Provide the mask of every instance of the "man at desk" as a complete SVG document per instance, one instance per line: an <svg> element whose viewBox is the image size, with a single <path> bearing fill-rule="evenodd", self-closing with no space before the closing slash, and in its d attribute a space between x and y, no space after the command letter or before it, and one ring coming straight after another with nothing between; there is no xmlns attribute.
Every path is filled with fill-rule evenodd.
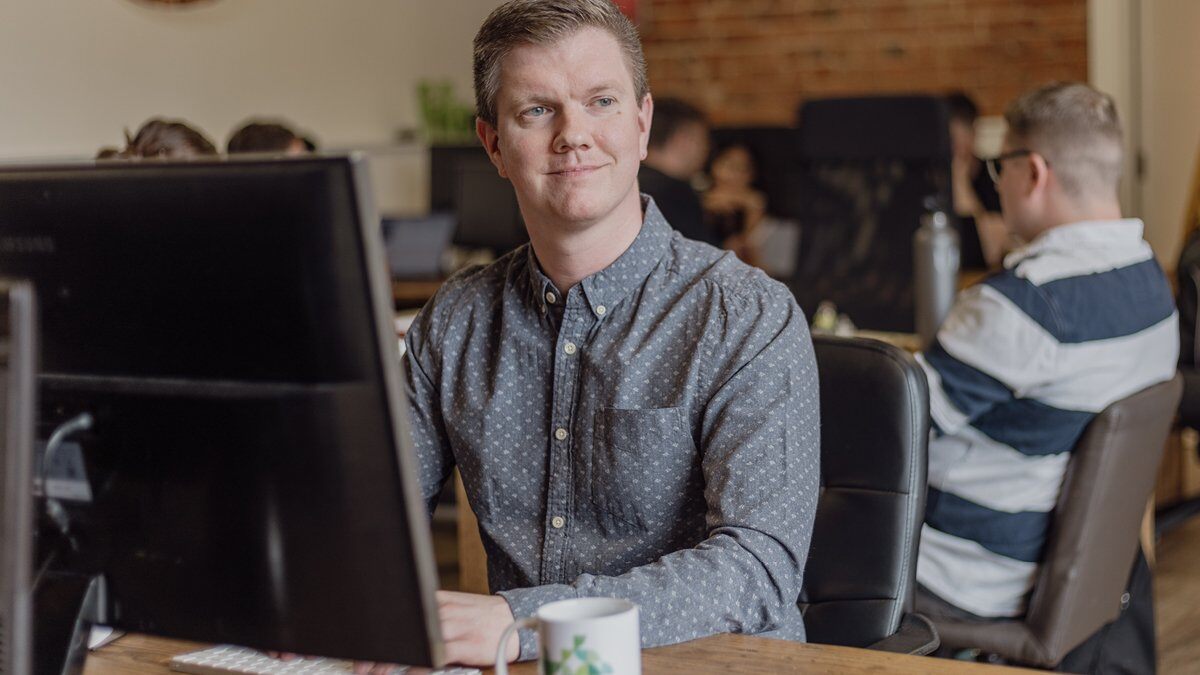
<svg viewBox="0 0 1200 675"><path fill-rule="evenodd" d="M718 249L681 237L638 190L637 173L646 150L653 108L637 31L609 0L512 0L490 14L475 38L476 130L498 171L513 183L531 241L493 264L457 274L423 310L407 336L406 376L424 497L431 503L457 464L489 555L489 583L496 595L439 594L440 614L450 660L470 664L490 663L502 629L549 601L585 596L619 596L640 604L643 646L667 644L722 632L759 633L800 641L806 635L797 603L818 494L818 404L815 362L804 316L785 287ZM509 659L530 659L537 653L531 633L507 645Z"/></svg>
<svg viewBox="0 0 1200 675"><path fill-rule="evenodd" d="M1111 403L1173 376L1178 348L1177 322L1170 290L1137 219L1122 219L1117 194L1122 161L1122 133L1112 99L1084 84L1054 84L1023 95L1006 112L1008 127L1001 154L988 164L999 193L1005 223L1027 244L1005 257L1004 270L963 292L939 331L932 347L918 358L929 377L931 415L936 428L929 450L929 493L919 557L917 610L933 616L1008 617L1023 615L1071 451L1091 419Z"/></svg>

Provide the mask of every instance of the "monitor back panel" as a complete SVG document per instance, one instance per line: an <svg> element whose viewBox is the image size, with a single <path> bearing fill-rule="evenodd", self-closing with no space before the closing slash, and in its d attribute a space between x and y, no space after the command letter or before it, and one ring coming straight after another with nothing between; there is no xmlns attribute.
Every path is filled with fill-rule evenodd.
<svg viewBox="0 0 1200 675"><path fill-rule="evenodd" d="M33 280L40 297L44 339L40 436L82 411L94 415L94 428L80 437L94 501L68 505L81 546L65 563L76 571L104 573L110 596L109 617L115 625L135 631L332 656L426 664L440 660L433 592L436 582L424 507L417 492L387 293L387 271L378 224L356 163L343 157L301 160L71 167L0 171L0 272Z"/></svg>

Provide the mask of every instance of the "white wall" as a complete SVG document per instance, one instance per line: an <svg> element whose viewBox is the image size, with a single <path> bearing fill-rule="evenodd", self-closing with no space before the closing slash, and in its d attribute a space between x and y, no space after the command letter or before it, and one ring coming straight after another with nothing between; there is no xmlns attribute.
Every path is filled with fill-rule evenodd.
<svg viewBox="0 0 1200 675"><path fill-rule="evenodd" d="M1141 46L1142 142L1145 167L1141 192L1142 215L1147 223L1148 238L1161 260L1170 270L1176 266L1181 241L1183 220L1190 196L1189 192L1200 148L1200 40L1196 37L1200 24L1200 3L1195 0L1142 0L1141 5Z"/></svg>
<svg viewBox="0 0 1200 675"><path fill-rule="evenodd" d="M102 145L121 145L123 128L134 129L151 115L183 117L202 128L221 146L237 124L250 115L283 115L315 135L327 147L376 146L392 142L398 129L418 126L415 86L419 78L451 78L465 102L470 98L471 39L483 18L500 0L217 0L191 8L160 8L132 0L5 0L0 6L0 158L91 156ZM387 152L396 167L380 169L412 184L391 187L383 201L404 210L423 193L417 184L422 152Z"/></svg>

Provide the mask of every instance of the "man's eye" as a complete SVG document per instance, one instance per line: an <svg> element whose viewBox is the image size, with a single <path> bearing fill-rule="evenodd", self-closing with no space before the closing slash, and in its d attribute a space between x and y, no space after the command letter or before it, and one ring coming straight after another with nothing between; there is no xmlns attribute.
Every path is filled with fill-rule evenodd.
<svg viewBox="0 0 1200 675"><path fill-rule="evenodd" d="M536 106L527 110L525 113L526 116L535 117L539 117L543 115L547 112L547 108L543 106Z"/></svg>
<svg viewBox="0 0 1200 675"><path fill-rule="evenodd" d="M608 107L614 105L616 102L614 98L610 97L602 97L595 102L601 107Z"/></svg>

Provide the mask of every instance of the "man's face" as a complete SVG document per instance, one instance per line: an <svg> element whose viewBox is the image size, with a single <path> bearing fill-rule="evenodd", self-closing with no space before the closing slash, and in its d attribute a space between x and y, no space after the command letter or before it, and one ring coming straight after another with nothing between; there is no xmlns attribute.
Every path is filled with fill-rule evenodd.
<svg viewBox="0 0 1200 675"><path fill-rule="evenodd" d="M502 61L496 102L498 122L494 128L480 119L476 129L501 175L512 181L525 221L552 223L554 227L582 229L605 218L630 199L637 205L636 178L641 160L645 157L652 112L650 97L640 103L636 98L632 78L618 43L609 33L597 28L586 28L552 45L518 45Z"/></svg>

